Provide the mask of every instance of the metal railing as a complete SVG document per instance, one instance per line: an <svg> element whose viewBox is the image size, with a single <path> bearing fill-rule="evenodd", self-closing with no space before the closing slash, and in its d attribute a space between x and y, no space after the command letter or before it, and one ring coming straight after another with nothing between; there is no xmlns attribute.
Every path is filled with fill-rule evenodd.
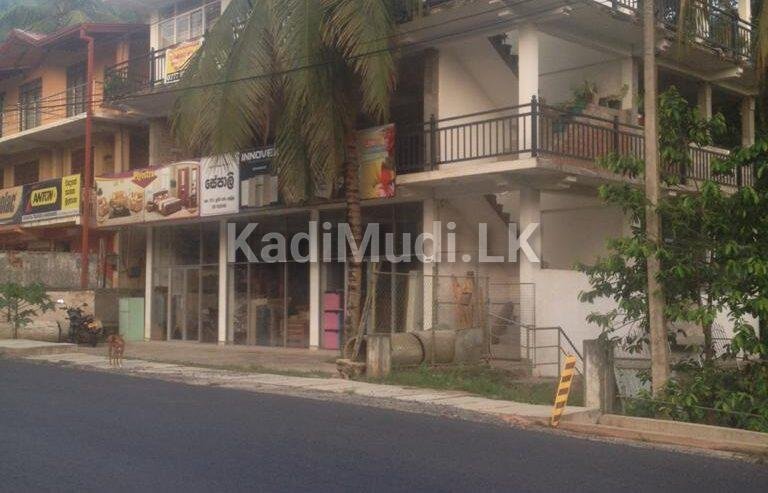
<svg viewBox="0 0 768 493"><path fill-rule="evenodd" d="M442 165L465 162L487 162L532 156L565 157L585 162L585 167L594 167L595 161L613 154L644 159L644 139L642 127L620 123L618 117L612 119L564 110L543 104L534 98L529 104L496 109L438 120L434 118L423 124L399 126L396 139L395 156L399 174L436 169ZM754 181L753 169L744 168L730 176L714 174L713 168L716 162L727 157L729 151L710 147L691 147L690 164L687 169L675 171L682 181L712 179L724 185L733 186L751 185Z"/></svg>
<svg viewBox="0 0 768 493"><path fill-rule="evenodd" d="M0 137L6 137L44 125L49 124L85 113L87 106L87 83L67 88L65 91L27 102L23 102L6 108L0 115ZM94 84L94 100L98 102L101 98L101 92L99 84Z"/></svg>
<svg viewBox="0 0 768 493"><path fill-rule="evenodd" d="M443 5L453 2L455 0L394 0L395 7L394 8L395 18L398 23L403 23L412 21L415 19L430 15L435 9Z"/></svg>
<svg viewBox="0 0 768 493"><path fill-rule="evenodd" d="M166 66L167 49L152 50L140 56L132 58L110 67L105 70L104 91L106 101L114 101L130 94L136 93L151 89L159 85L178 81L183 73L183 70L167 73Z"/></svg>
<svg viewBox="0 0 768 493"><path fill-rule="evenodd" d="M755 38L755 26L751 24L749 19L741 19L735 9L724 9L714 5L705 0L689 0L686 15L683 24L688 31L684 36L694 42L716 49L733 58L754 61L753 42ZM677 31L680 24L680 0L659 0L657 4L657 16L666 28L672 31ZM637 13L643 4L640 0L592 0L604 5L608 4L615 10L628 10Z"/></svg>

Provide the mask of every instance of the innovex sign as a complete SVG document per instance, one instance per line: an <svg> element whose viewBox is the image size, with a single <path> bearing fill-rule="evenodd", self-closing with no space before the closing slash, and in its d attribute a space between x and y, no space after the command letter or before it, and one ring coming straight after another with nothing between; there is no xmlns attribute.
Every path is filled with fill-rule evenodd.
<svg viewBox="0 0 768 493"><path fill-rule="evenodd" d="M80 175L72 175L36 183L24 187L24 205L21 219L22 223L54 219L78 215L80 211Z"/></svg>

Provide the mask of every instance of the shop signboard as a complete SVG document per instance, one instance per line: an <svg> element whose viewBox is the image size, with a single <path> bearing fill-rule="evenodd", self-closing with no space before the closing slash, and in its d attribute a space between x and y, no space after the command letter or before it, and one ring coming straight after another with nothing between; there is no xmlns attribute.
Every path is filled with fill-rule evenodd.
<svg viewBox="0 0 768 493"><path fill-rule="evenodd" d="M276 154L275 146L271 146L240 153L240 208L258 208L279 203L278 179L274 171L273 160Z"/></svg>
<svg viewBox="0 0 768 493"><path fill-rule="evenodd" d="M15 224L20 221L23 199L23 192L24 190L22 186L0 190L0 225Z"/></svg>
<svg viewBox="0 0 768 493"><path fill-rule="evenodd" d="M137 223L191 218L198 217L199 213L198 197L199 163L195 161L184 161L163 166L136 170L131 172L96 178L97 194L96 211L97 225L102 226L112 226Z"/></svg>
<svg viewBox="0 0 768 493"><path fill-rule="evenodd" d="M201 46L202 42L202 38L181 43L167 49L165 53L165 72L164 82L167 84L178 82L188 62Z"/></svg>
<svg viewBox="0 0 768 493"><path fill-rule="evenodd" d="M394 163L395 125L391 124L358 131L358 135L360 195L360 199L372 199L391 198L395 196L395 167Z"/></svg>
<svg viewBox="0 0 768 493"><path fill-rule="evenodd" d="M24 186L24 196L21 222L26 223L75 216L80 215L80 190L81 186L80 175L70 175L60 178L47 180Z"/></svg>
<svg viewBox="0 0 768 493"><path fill-rule="evenodd" d="M226 214L235 214L239 212L240 204L240 170L238 156L228 155L224 156L204 158L201 162L201 178L200 189L201 193L200 212L201 216L210 216Z"/></svg>

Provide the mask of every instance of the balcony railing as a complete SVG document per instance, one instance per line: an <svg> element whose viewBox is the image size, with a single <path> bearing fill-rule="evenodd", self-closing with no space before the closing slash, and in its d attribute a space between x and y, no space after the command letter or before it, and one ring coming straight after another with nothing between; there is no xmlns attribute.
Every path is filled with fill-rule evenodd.
<svg viewBox="0 0 768 493"><path fill-rule="evenodd" d="M725 55L735 59L754 60L753 42L755 38L755 27L747 20L741 19L736 10L728 10L712 5L706 0L689 0L688 7L684 24L689 27L690 32L684 34L685 37L695 42L720 51ZM678 29L680 17L680 0L657 0L657 16L667 29L674 31ZM638 14L642 4L641 0L592 0L601 4L610 6L617 11L630 11Z"/></svg>
<svg viewBox="0 0 768 493"><path fill-rule="evenodd" d="M426 123L398 128L395 154L399 174L438 169L440 166L455 163L488 162L532 156L570 158L563 164L595 169L595 161L612 154L644 159L644 140L642 127L618 123L618 118L611 120L582 113L568 112L534 101L530 104L503 108L438 120L433 119ZM723 149L692 147L690 168L675 171L682 181L713 179L722 184L732 186L750 185L755 182L752 170L745 168L731 176L717 175L712 171L715 162L726 157L729 153Z"/></svg>
<svg viewBox="0 0 768 493"><path fill-rule="evenodd" d="M104 91L106 102L114 101L131 94L151 89L159 85L178 80L183 72L179 71L170 74L166 73L166 57L167 49L160 50L153 50L140 56L132 58L114 66L109 67L105 70Z"/></svg>
<svg viewBox="0 0 768 493"><path fill-rule="evenodd" d="M85 113L87 102L87 84L70 87L65 91L29 102L16 104L5 108L0 115L0 137L6 137L44 125L49 124ZM101 101L101 90L99 84L94 84L94 101Z"/></svg>

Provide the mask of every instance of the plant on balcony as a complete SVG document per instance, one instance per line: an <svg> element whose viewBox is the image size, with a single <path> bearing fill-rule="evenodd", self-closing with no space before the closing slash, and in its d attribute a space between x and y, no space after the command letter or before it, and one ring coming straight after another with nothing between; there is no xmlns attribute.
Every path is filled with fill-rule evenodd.
<svg viewBox="0 0 768 493"><path fill-rule="evenodd" d="M277 151L275 161L283 200L290 204L302 203L315 197L327 196L327 192L344 174L347 221L358 245L362 238L356 135L357 124L386 123L395 80L395 65L392 51L396 31L391 2L387 0L327 0L308 2L301 0L233 0L191 60L180 82L181 94L176 106L173 122L174 132L187 147L203 155L221 154L274 140ZM346 338L353 337L359 328L362 269L359 262L351 258L348 264Z"/></svg>
<svg viewBox="0 0 768 493"><path fill-rule="evenodd" d="M13 338L17 339L20 331L29 325L37 315L53 309L54 305L47 293L44 285L37 283L25 285L11 282L0 284L0 311L11 328Z"/></svg>

